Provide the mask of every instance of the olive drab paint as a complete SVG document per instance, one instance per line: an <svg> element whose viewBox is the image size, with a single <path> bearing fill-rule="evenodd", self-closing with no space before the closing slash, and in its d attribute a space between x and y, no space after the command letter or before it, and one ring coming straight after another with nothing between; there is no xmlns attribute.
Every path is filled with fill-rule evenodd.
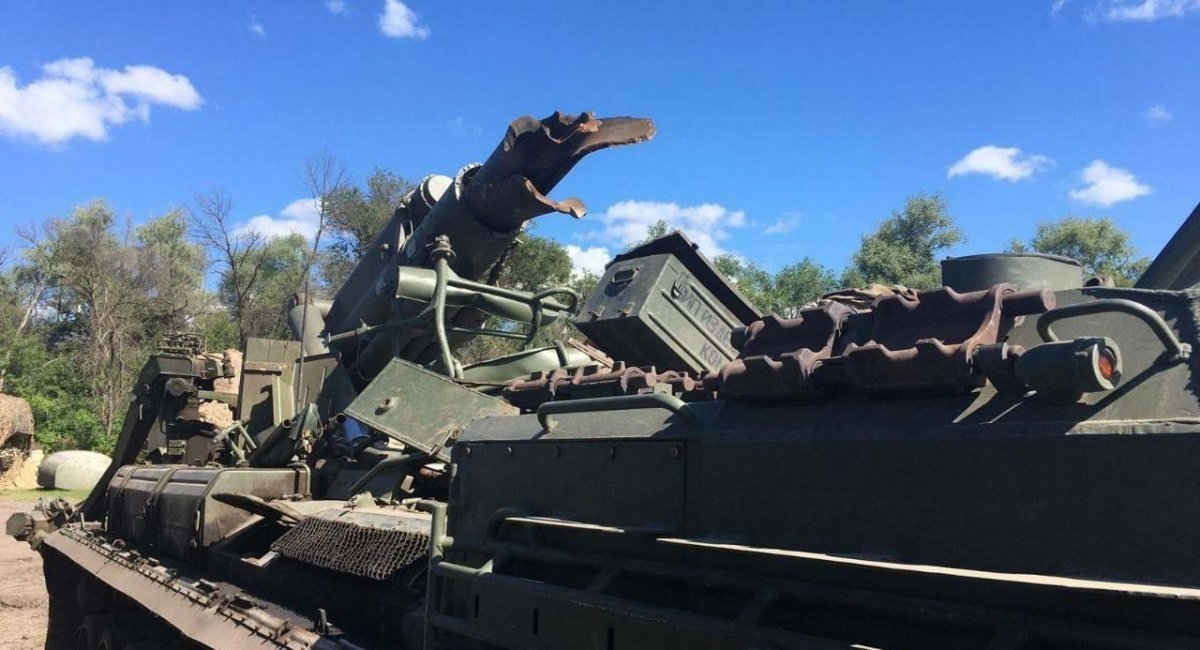
<svg viewBox="0 0 1200 650"><path fill-rule="evenodd" d="M633 249L617 257L606 269L593 293L576 318L577 327L617 358L635 365L700 372L714 371L738 355L731 341L732 330L747 325L758 317L758 312L698 251L693 243L682 233L676 232Z"/></svg>

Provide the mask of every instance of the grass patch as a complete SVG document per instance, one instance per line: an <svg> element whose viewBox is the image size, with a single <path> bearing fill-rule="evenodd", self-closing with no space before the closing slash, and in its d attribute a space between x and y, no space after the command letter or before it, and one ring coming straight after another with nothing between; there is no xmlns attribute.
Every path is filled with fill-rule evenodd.
<svg viewBox="0 0 1200 650"><path fill-rule="evenodd" d="M78 490L34 489L23 490L19 489L0 489L0 500L21 501L35 502L40 498L62 498L72 503L81 501L87 497L90 491Z"/></svg>

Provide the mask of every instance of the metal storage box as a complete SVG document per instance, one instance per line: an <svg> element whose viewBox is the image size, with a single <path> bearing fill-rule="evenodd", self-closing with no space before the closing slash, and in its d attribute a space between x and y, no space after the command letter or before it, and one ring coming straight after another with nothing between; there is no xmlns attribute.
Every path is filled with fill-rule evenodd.
<svg viewBox="0 0 1200 650"><path fill-rule="evenodd" d="M697 250L697 246L681 233L676 232L637 247L616 257L609 265L575 322L579 329L618 360L641 366L653 365L660 370L683 370L695 373L716 369L738 355L730 340L731 331L759 319L761 315Z"/></svg>
<svg viewBox="0 0 1200 650"><path fill-rule="evenodd" d="M106 496L109 517L105 529L128 542L154 549L172 558L189 560L198 549L219 541L251 517L250 513L214 500L213 495L227 493L256 496L269 501L289 494L309 494L309 475L306 467L266 468L197 467L178 465L139 466L122 466L108 485Z"/></svg>

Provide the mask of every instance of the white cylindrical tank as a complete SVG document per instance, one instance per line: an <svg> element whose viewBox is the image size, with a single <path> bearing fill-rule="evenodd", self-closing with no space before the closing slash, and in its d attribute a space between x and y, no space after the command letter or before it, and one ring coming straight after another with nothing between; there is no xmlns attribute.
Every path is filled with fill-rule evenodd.
<svg viewBox="0 0 1200 650"><path fill-rule="evenodd" d="M53 452L43 460L38 471L38 483L40 487L67 490L91 490L99 480L111 462L109 457L98 452L78 450Z"/></svg>

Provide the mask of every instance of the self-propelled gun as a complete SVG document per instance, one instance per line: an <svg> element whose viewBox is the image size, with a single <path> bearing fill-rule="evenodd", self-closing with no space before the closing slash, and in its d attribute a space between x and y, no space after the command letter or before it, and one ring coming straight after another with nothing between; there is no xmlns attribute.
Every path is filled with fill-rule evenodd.
<svg viewBox="0 0 1200 650"><path fill-rule="evenodd" d="M527 221L552 212L583 216L583 203L547 197L578 160L598 149L646 141L655 131L648 120L559 115L517 119L488 160L449 177L430 176L411 192L332 301L298 294L289 312L293 341L248 340L240 368L190 335L172 336L141 370L109 473L82 504L46 501L9 521L9 530L42 552L51 606L48 648L596 648L610 650L673 648L924 648L967 649L1192 648L1200 646L1200 513L1189 496L1200 475L1200 401L1195 354L1200 274L1200 208L1188 220L1133 289L1085 276L1075 260L1038 254L979 255L945 260L941 287L920 291L878 285L831 294L789 318L761 314L679 232L638 246L614 258L590 296L561 287L534 294L502 289L489 282ZM570 317L585 337L468 365L455 354L473 336L502 336L530 343L546 323ZM225 402L236 417L224 428L204 420L199 405ZM217 379L238 373L237 392L216 391Z"/></svg>

